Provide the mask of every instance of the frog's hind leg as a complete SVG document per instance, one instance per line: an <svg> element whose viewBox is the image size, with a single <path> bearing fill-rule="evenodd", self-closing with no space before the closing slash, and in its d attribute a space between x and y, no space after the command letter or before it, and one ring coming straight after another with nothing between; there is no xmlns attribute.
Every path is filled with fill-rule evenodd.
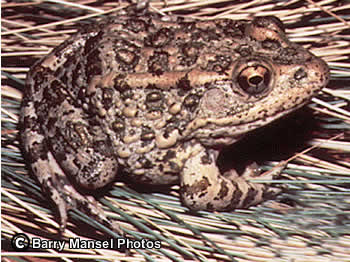
<svg viewBox="0 0 350 262"><path fill-rule="evenodd" d="M64 232L67 222L67 211L74 208L77 208L85 212L88 211L88 214L102 223L106 224L107 219L103 213L102 209L98 205L96 201L80 194L70 183L65 174L55 160L51 152L47 152L47 160L44 161L40 160L32 164L32 167L42 185L44 192L48 194L57 207L60 217L60 231Z"/></svg>
<svg viewBox="0 0 350 262"><path fill-rule="evenodd" d="M122 235L123 234L119 227L116 223L112 223L105 215L103 211L99 206L96 200L91 197L82 196L79 192L78 193L68 180L65 174L57 163L50 151L44 149L43 143L39 144L37 140L35 142L37 149L41 148L41 157L31 164L32 168L42 186L44 192L48 194L56 206L60 217L60 231L64 233L67 223L67 211L71 209L76 208L80 210L109 228Z"/></svg>
<svg viewBox="0 0 350 262"><path fill-rule="evenodd" d="M274 188L267 184L250 182L249 179L256 178L256 173L251 170L246 171L241 177L233 170L222 175L216 165L216 153L202 147L186 161L181 176L181 195L183 203L192 210L231 210L237 208L246 208L250 206L255 205L263 201L280 192L280 189ZM263 179L272 179L279 175L282 169L277 173L264 176Z"/></svg>
<svg viewBox="0 0 350 262"><path fill-rule="evenodd" d="M82 195L71 185L66 176L55 160L50 152L47 152L47 160L39 160L32 164L32 168L37 172L37 176L45 192L49 194L52 200L55 204L58 210L60 217L60 231L64 232L67 222L67 211L71 209L76 208L80 210L109 228L122 235L122 232L116 223L112 223L105 215L103 210L99 206L96 200L91 197L87 197Z"/></svg>
<svg viewBox="0 0 350 262"><path fill-rule="evenodd" d="M73 186L67 177L61 166L58 164L56 156L53 155L45 135L39 124L38 116L35 112L33 102L24 100L22 108L20 123L21 136L26 154L26 158L30 163L33 172L39 181L45 193L47 193L57 207L60 218L60 231L63 232L65 230L67 222L67 211L74 208L78 209L95 219L107 227L122 235L122 232L116 223L112 223L105 215L103 211L99 206L96 200L91 197L87 197L79 193ZM69 152L69 148L68 146L64 148ZM103 165L97 163L97 166L103 167Z"/></svg>

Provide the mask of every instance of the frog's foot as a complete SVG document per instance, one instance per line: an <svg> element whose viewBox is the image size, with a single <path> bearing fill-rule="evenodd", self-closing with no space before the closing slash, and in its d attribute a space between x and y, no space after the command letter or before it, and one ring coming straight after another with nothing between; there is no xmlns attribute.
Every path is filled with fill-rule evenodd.
<svg viewBox="0 0 350 262"><path fill-rule="evenodd" d="M67 215L67 211L73 209L77 209L108 228L122 236L124 235L122 231L119 226L108 219L104 213L103 209L99 206L97 201L91 196L84 196L77 192L71 185L67 185L63 186L61 185L56 188L52 188L50 194L51 192L52 199L57 206L60 217L60 232L63 233L66 228L68 216Z"/></svg>
<svg viewBox="0 0 350 262"><path fill-rule="evenodd" d="M257 179L263 179L270 180L278 178L287 165L287 161L282 161L268 171L262 173L259 167L255 162L247 166L245 170L241 176L245 178L246 180Z"/></svg>
<svg viewBox="0 0 350 262"><path fill-rule="evenodd" d="M277 168L277 170L268 171L260 175L259 170L255 164L247 168L243 175L239 176L234 170L229 171L222 175L215 163L215 156L203 147L202 151L186 161L181 178L181 195L183 203L192 210L231 210L237 208L246 208L259 203L272 197L281 192L281 189L273 187L267 183L257 183L248 181L252 179L269 179L277 178L283 169L283 166Z"/></svg>
<svg viewBox="0 0 350 262"><path fill-rule="evenodd" d="M64 232L66 226L67 220L67 210L77 209L87 215L91 218L97 221L106 227L122 236L124 236L123 232L120 228L117 223L115 223L107 218L103 210L99 205L97 201L91 196L84 196L79 193L71 186L65 186L63 190L58 194L60 194L59 198L55 198L54 201L58 208L60 216L60 224L61 222L60 231Z"/></svg>

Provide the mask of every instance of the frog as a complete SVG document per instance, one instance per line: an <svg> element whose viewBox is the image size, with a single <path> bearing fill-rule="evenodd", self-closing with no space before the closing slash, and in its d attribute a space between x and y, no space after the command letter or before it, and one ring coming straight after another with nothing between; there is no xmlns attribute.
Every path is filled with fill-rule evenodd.
<svg viewBox="0 0 350 262"><path fill-rule="evenodd" d="M254 206L279 193L280 189L265 183L255 183L250 180L261 177L260 171L249 167L240 175L233 169L221 173L217 163L218 156L223 149L233 145L252 131L286 115L308 103L329 81L329 69L324 61L288 39L283 24L276 16L258 16L245 20L217 19L204 21L180 16L165 16L150 10L149 6L141 7L133 4L100 22L84 27L32 66L28 74L20 113L20 135L26 157L33 173L58 211L61 231L66 229L69 210L77 208L109 227L119 230L105 214L92 194L114 182L119 176L133 183L144 185L151 188L160 185L178 185L181 202L190 210L227 211ZM275 172L264 173L264 179L274 179L280 176L283 168Z"/></svg>

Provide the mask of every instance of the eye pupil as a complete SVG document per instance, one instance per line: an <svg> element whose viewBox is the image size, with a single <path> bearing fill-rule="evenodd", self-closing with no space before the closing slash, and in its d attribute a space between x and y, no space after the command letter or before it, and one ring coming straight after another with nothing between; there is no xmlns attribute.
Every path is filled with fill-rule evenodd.
<svg viewBox="0 0 350 262"><path fill-rule="evenodd" d="M251 85L257 85L264 80L263 79L261 76L252 76L254 77L250 77L248 81Z"/></svg>

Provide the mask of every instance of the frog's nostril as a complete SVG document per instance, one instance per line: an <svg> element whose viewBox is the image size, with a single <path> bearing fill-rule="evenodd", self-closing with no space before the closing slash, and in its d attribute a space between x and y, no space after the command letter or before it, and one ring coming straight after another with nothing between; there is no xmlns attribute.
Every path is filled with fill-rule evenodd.
<svg viewBox="0 0 350 262"><path fill-rule="evenodd" d="M307 73L304 68L300 68L295 72L294 77L295 80L300 80L306 77L307 77Z"/></svg>

